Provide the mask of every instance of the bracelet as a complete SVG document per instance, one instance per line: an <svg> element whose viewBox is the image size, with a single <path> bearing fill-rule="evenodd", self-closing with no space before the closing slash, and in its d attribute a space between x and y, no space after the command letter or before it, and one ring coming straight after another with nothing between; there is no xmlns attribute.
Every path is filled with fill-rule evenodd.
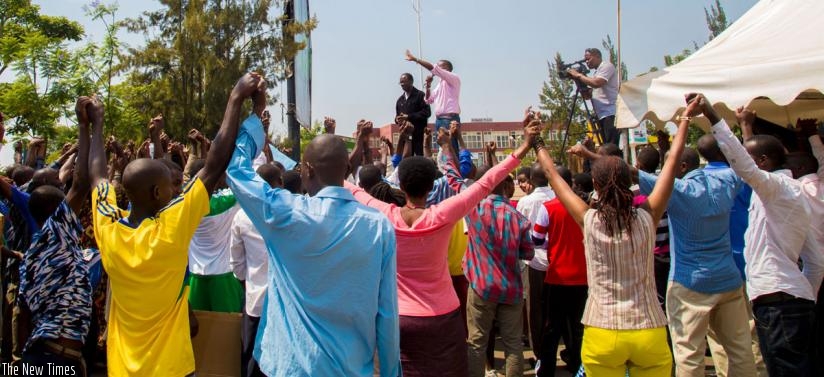
<svg viewBox="0 0 824 377"><path fill-rule="evenodd" d="M675 119L679 121L685 121L683 120L690 121L692 120L692 117L686 116L679 116Z"/></svg>
<svg viewBox="0 0 824 377"><path fill-rule="evenodd" d="M545 149L545 144L544 140L541 136L537 136L533 141L531 147L537 152L541 149Z"/></svg>

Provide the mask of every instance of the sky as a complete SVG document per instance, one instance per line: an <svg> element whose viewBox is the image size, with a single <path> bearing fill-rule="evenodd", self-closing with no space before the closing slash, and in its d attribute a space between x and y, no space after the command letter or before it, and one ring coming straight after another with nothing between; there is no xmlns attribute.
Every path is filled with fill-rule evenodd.
<svg viewBox="0 0 824 377"><path fill-rule="evenodd" d="M474 118L491 118L495 121L511 121L519 119L526 105L539 105L538 93L548 76L547 63L559 51L566 62L579 60L587 47L601 47L601 40L608 35L617 40L617 0L562 1L556 0L453 0L443 1L421 0L421 24L422 58L433 62L442 59L450 60L461 79L461 116L464 121ZM394 104L401 92L397 82L401 73L411 72L419 89L421 80L417 65L404 60L404 52L408 47L418 57L418 37L416 17L411 0L310 0L310 13L317 17L319 25L312 35L313 94L312 119L331 116L337 119L339 134L350 135L361 118L372 120L377 126L391 122L395 115ZM715 0L632 0L621 2L621 55L631 78L647 71L653 66L664 67L663 57L706 42L709 35L703 10ZM81 7L91 0L34 0L44 14L65 16L84 25L88 40L99 41L104 33L102 24L85 17ZM119 1L118 17L137 17L141 12L161 7L156 1ZM729 22L733 22L754 5L757 0L721 0ZM272 106L273 130L277 133L285 133L280 105ZM132 47L142 44L143 36L123 32L121 39ZM273 89L285 99L285 84Z"/></svg>

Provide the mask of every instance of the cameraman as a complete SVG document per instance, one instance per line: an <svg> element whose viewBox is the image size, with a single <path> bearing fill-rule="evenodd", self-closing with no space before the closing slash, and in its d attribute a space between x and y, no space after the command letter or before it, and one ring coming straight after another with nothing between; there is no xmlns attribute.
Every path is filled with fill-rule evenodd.
<svg viewBox="0 0 824 377"><path fill-rule="evenodd" d="M603 142L619 145L620 134L614 125L615 121L616 101L619 88L619 78L615 66L608 61L603 60L600 50L596 48L589 48L585 50L584 58L588 68L595 70L594 75L589 77L571 68L567 70L569 76L582 82L592 88L591 99L603 137Z"/></svg>

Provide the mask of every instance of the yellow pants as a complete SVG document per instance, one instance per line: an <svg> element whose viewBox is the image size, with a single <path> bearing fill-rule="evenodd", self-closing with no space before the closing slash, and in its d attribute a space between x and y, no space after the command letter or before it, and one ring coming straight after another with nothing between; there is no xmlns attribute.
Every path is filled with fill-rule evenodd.
<svg viewBox="0 0 824 377"><path fill-rule="evenodd" d="M625 377L627 368L631 377L653 377L670 376L672 371L672 357L667 340L665 327L639 330L611 330L587 326L584 331L583 343L581 353L582 360L587 376L606 377Z"/></svg>

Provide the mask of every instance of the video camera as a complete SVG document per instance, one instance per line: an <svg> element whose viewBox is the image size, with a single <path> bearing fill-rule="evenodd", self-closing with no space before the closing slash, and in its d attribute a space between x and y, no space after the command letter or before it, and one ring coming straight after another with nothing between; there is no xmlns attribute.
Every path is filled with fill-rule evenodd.
<svg viewBox="0 0 824 377"><path fill-rule="evenodd" d="M586 64L585 65L586 59L582 59L573 63L565 64L561 61L558 67L558 74L560 78L565 79L572 79L572 77L568 74L567 70L571 68L572 69L580 73L585 75L589 73L590 71Z"/></svg>

